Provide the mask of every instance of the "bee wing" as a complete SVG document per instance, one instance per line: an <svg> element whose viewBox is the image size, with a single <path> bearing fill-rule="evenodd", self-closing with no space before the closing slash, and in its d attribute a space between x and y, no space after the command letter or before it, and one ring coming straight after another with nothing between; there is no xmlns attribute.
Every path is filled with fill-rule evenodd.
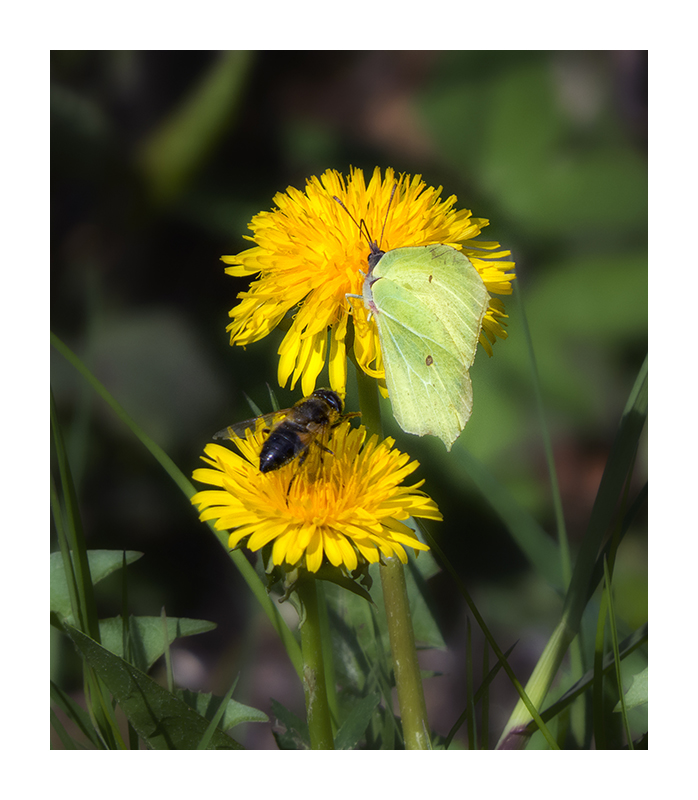
<svg viewBox="0 0 698 800"><path fill-rule="evenodd" d="M291 409L283 409L246 420L233 424L215 433L212 438L215 440L231 440L235 438L239 438L246 439L248 434L255 431L260 420L264 423L264 426L271 428L288 414Z"/></svg>

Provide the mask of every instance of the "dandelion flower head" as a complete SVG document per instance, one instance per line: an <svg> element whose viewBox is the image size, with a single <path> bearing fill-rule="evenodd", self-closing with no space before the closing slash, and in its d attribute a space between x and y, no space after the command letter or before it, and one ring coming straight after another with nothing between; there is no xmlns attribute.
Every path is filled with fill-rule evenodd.
<svg viewBox="0 0 698 800"><path fill-rule="evenodd" d="M278 381L284 387L291 378L291 389L300 378L303 395L310 395L326 362L332 389L344 396L346 383L346 356L349 318L353 317L353 344L356 360L364 372L383 381L384 375L377 328L359 297L367 269L368 243L348 213L363 224L385 251L401 247L447 244L463 252L478 270L490 294L510 295L513 263L503 259L511 253L500 250L497 242L473 241L489 221L473 217L470 210L455 210L456 196L441 200L441 188L428 187L419 175L396 175L389 167L383 178L377 167L367 185L362 170L353 168L347 179L334 169L308 179L304 192L292 187L274 197L275 210L258 213L250 223L252 247L235 256L223 256L228 275L255 277L249 289L238 294L240 302L229 313L230 343L245 346L268 335L290 311L295 310L292 322L279 348ZM498 298L491 298L479 341L490 356L495 338L506 338L504 305ZM335 196L341 200L346 210L335 201Z"/></svg>
<svg viewBox="0 0 698 800"><path fill-rule="evenodd" d="M379 442L375 435L367 441L365 427L352 428L347 420L333 429L329 442L331 454L312 447L313 455L302 467L295 461L277 470L262 474L259 470L259 453L265 436L261 427L244 439L236 439L237 452L217 444L207 444L203 458L208 467L195 470L193 479L216 488L199 491L191 500L199 508L201 521L213 521L217 530L230 530L229 545L232 549L244 543L253 552L272 542L271 559L273 565L292 569L299 566L316 573L325 561L349 573L362 564L379 562L382 557L396 556L405 564L407 560L406 546L420 551L429 549L404 522L411 516L438 520L443 519L434 501L419 489L423 482L404 487L401 482L420 465L393 447L395 441L389 438Z"/></svg>

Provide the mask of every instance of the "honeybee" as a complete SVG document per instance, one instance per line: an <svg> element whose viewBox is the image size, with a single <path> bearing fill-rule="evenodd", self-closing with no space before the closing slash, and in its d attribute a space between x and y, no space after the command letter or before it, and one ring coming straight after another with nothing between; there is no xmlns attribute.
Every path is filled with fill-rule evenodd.
<svg viewBox="0 0 698 800"><path fill-rule="evenodd" d="M278 469L298 457L300 467L307 457L310 446L314 443L327 453L333 452L318 440L323 433L336 426L343 419L357 414L343 414L343 402L337 393L328 389L318 389L308 396L300 400L289 409L282 410L260 417L271 424L269 434L260 451L260 471L264 473ZM243 436L245 429L254 429L258 418L254 418L222 430L214 435L214 439L233 439L235 435Z"/></svg>

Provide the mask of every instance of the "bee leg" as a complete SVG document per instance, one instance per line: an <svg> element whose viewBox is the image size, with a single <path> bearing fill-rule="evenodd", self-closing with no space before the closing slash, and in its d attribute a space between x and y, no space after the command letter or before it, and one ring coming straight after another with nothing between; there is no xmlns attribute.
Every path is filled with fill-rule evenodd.
<svg viewBox="0 0 698 800"><path fill-rule="evenodd" d="M288 507L288 499L290 492L290 490L298 474L297 470L292 477L290 481L287 489L286 498L286 503Z"/></svg>
<svg viewBox="0 0 698 800"><path fill-rule="evenodd" d="M339 419L329 427L332 430L339 426L343 422L348 419L355 417L360 417L362 412L348 412L350 413L343 414L340 419Z"/></svg>
<svg viewBox="0 0 698 800"><path fill-rule="evenodd" d="M287 489L286 498L286 502L288 506L288 499L291 487L294 481L298 475L301 468L306 459L308 454L307 448L300 456L298 460L297 468L292 477Z"/></svg>

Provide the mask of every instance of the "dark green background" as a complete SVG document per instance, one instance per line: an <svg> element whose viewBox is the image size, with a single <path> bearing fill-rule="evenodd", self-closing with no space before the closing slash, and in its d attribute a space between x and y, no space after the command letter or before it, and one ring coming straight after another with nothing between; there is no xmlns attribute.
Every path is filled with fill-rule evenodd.
<svg viewBox="0 0 698 800"><path fill-rule="evenodd" d="M417 173L490 223L483 236L513 250L519 287L532 333L572 544L584 531L610 442L647 345L647 56L646 52L367 51L347 52L53 51L51 80L52 200L52 330L76 351L140 425L190 474L212 432L251 415L243 392L268 411L267 381L285 406L301 396L275 387L279 334L243 349L228 346L227 313L245 282L225 276L219 255L240 252L251 216L272 207L273 194L331 167L348 173L349 165ZM146 556L129 569L132 611L204 618L218 622L218 631L183 642L201 662L190 683L224 693L231 675L243 671L236 698L267 710L270 695L302 713L302 691L231 564L193 510L138 443L56 354L52 354L52 383L69 439L89 546L143 550ZM552 534L554 530L549 488L520 314L514 298L506 298L510 338L496 344L492 360L481 349L473 370L474 416L448 458L440 442L399 435L397 444L423 462L419 474L445 514L445 523L431 527L469 585L505 647L520 638L515 664L525 678L551 630L560 608L554 595L534 576L496 515L476 493L458 461L458 448L468 448ZM448 579L432 581L451 654L425 663L448 673L427 683L430 722L447 733L462 697L464 609ZM617 569L620 612L633 627L646 619L646 529L642 519L625 542ZM119 582L99 587L103 616L119 613ZM66 686L73 685L69 652L56 647L54 669ZM274 746L268 731L251 725L247 746ZM496 700L506 718L513 698L505 681ZM647 475L645 448L638 457L637 484Z"/></svg>

